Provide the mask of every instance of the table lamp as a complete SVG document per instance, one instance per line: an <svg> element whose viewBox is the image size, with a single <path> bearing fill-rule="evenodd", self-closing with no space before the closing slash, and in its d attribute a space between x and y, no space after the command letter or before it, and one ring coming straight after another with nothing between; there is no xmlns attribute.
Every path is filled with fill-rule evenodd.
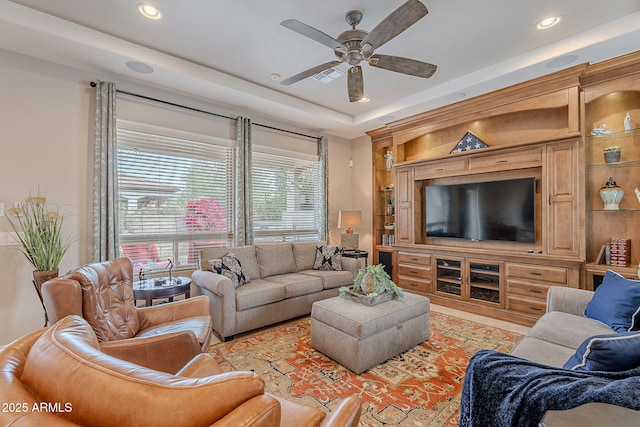
<svg viewBox="0 0 640 427"><path fill-rule="evenodd" d="M362 227L362 211L353 211L339 210L338 217L338 228L345 229L344 233L341 233L341 243L344 248L348 250L357 250L359 243L359 238L358 234L354 232L352 227Z"/></svg>

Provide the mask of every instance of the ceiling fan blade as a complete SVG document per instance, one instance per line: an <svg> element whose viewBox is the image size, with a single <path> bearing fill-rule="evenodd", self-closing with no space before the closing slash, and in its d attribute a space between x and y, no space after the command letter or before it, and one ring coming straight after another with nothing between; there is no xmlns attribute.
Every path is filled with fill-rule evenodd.
<svg viewBox="0 0 640 427"><path fill-rule="evenodd" d="M281 22L281 25L320 43L333 49L337 49L346 53L347 50L342 44L332 37L324 33L317 29L295 19L289 19Z"/></svg>
<svg viewBox="0 0 640 427"><path fill-rule="evenodd" d="M432 64L416 60L397 56L374 54L368 61L371 66L387 70L414 76L425 78L430 78L435 72L438 66Z"/></svg>
<svg viewBox="0 0 640 427"><path fill-rule="evenodd" d="M348 93L350 102L356 102L361 100L364 96L364 87L362 70L362 66L352 66L348 71Z"/></svg>
<svg viewBox="0 0 640 427"><path fill-rule="evenodd" d="M362 41L360 45L366 56L370 55L373 50L383 45L414 24L428 13L427 7L417 0L409 0L402 5L380 22Z"/></svg>
<svg viewBox="0 0 640 427"><path fill-rule="evenodd" d="M311 68L301 72L293 76L281 81L281 84L287 86L309 77L310 77L332 67L334 67L340 64L345 61L331 61Z"/></svg>

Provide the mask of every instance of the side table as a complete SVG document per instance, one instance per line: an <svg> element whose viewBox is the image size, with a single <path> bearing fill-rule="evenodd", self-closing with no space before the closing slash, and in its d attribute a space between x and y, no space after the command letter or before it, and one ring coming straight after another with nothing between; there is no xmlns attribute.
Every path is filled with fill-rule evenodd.
<svg viewBox="0 0 640 427"><path fill-rule="evenodd" d="M145 300L146 306L152 306L152 299L168 298L171 303L175 296L183 295L187 298L190 298L191 278L187 277L164 277L147 279L141 281L135 281L132 287L135 300Z"/></svg>
<svg viewBox="0 0 640 427"><path fill-rule="evenodd" d="M365 267L369 266L368 265L368 251L364 251L355 249L356 250L344 250L342 254L342 256L349 258L353 258L357 259L364 258Z"/></svg>

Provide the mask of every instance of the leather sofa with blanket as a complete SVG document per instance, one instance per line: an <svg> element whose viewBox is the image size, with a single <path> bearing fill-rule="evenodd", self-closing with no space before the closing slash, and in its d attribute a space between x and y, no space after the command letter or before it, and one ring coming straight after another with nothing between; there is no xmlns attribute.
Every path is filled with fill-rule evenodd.
<svg viewBox="0 0 640 427"><path fill-rule="evenodd" d="M339 287L352 285L360 267L359 260L341 256L341 246L328 246L315 242L261 244L231 248L211 248L200 251L200 268L192 274L193 283L199 287L201 293L209 297L214 331L226 340L237 334L308 314L314 302L339 295Z"/></svg>
<svg viewBox="0 0 640 427"><path fill-rule="evenodd" d="M547 311L508 355L491 350L480 351L472 357L467 368L462 394L460 426L467 427L491 425L537 427L547 410L566 410L594 402L600 402L640 411L640 281L627 279L611 271L607 271L602 284L594 291L562 287L550 287L547 297Z"/></svg>
<svg viewBox="0 0 640 427"><path fill-rule="evenodd" d="M170 427L227 426L356 427L360 416L360 400L355 396L345 399L329 414L319 408L309 407L264 394L264 381L255 373L238 371L223 373L211 355L201 353L175 374L164 373L102 353L93 328L80 316L67 316L52 326L26 335L0 350L0 401L4 405L0 415L0 425L25 426L99 426L104 427L137 426Z"/></svg>

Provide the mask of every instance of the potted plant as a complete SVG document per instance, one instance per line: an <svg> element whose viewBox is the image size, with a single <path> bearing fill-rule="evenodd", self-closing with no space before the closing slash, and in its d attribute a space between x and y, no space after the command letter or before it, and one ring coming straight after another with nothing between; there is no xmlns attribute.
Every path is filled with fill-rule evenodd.
<svg viewBox="0 0 640 427"><path fill-rule="evenodd" d="M43 303L41 289L42 283L58 276L58 268L61 260L72 244L72 239L63 237L62 232L63 217L57 208L51 209L47 206L45 197L41 195L27 197L16 207L7 210L7 219L16 235L16 239L20 246L22 252L34 269L33 274L33 283L39 298L45 310L45 326L47 325L48 317Z"/></svg>
<svg viewBox="0 0 640 427"><path fill-rule="evenodd" d="M386 208L386 214L389 215L393 215L394 213L394 207L393 205L394 201L392 197L388 195L385 195L384 198L385 198Z"/></svg>
<svg viewBox="0 0 640 427"><path fill-rule="evenodd" d="M359 270L352 287L348 287L344 286L340 288L340 297L353 300L368 305L375 305L382 302L388 301L394 298L401 300L404 295L403 289L394 283L384 269L382 264L376 265L371 265Z"/></svg>
<svg viewBox="0 0 640 427"><path fill-rule="evenodd" d="M615 163L620 161L621 151L622 150L621 146L610 146L603 149L604 157L606 163Z"/></svg>

